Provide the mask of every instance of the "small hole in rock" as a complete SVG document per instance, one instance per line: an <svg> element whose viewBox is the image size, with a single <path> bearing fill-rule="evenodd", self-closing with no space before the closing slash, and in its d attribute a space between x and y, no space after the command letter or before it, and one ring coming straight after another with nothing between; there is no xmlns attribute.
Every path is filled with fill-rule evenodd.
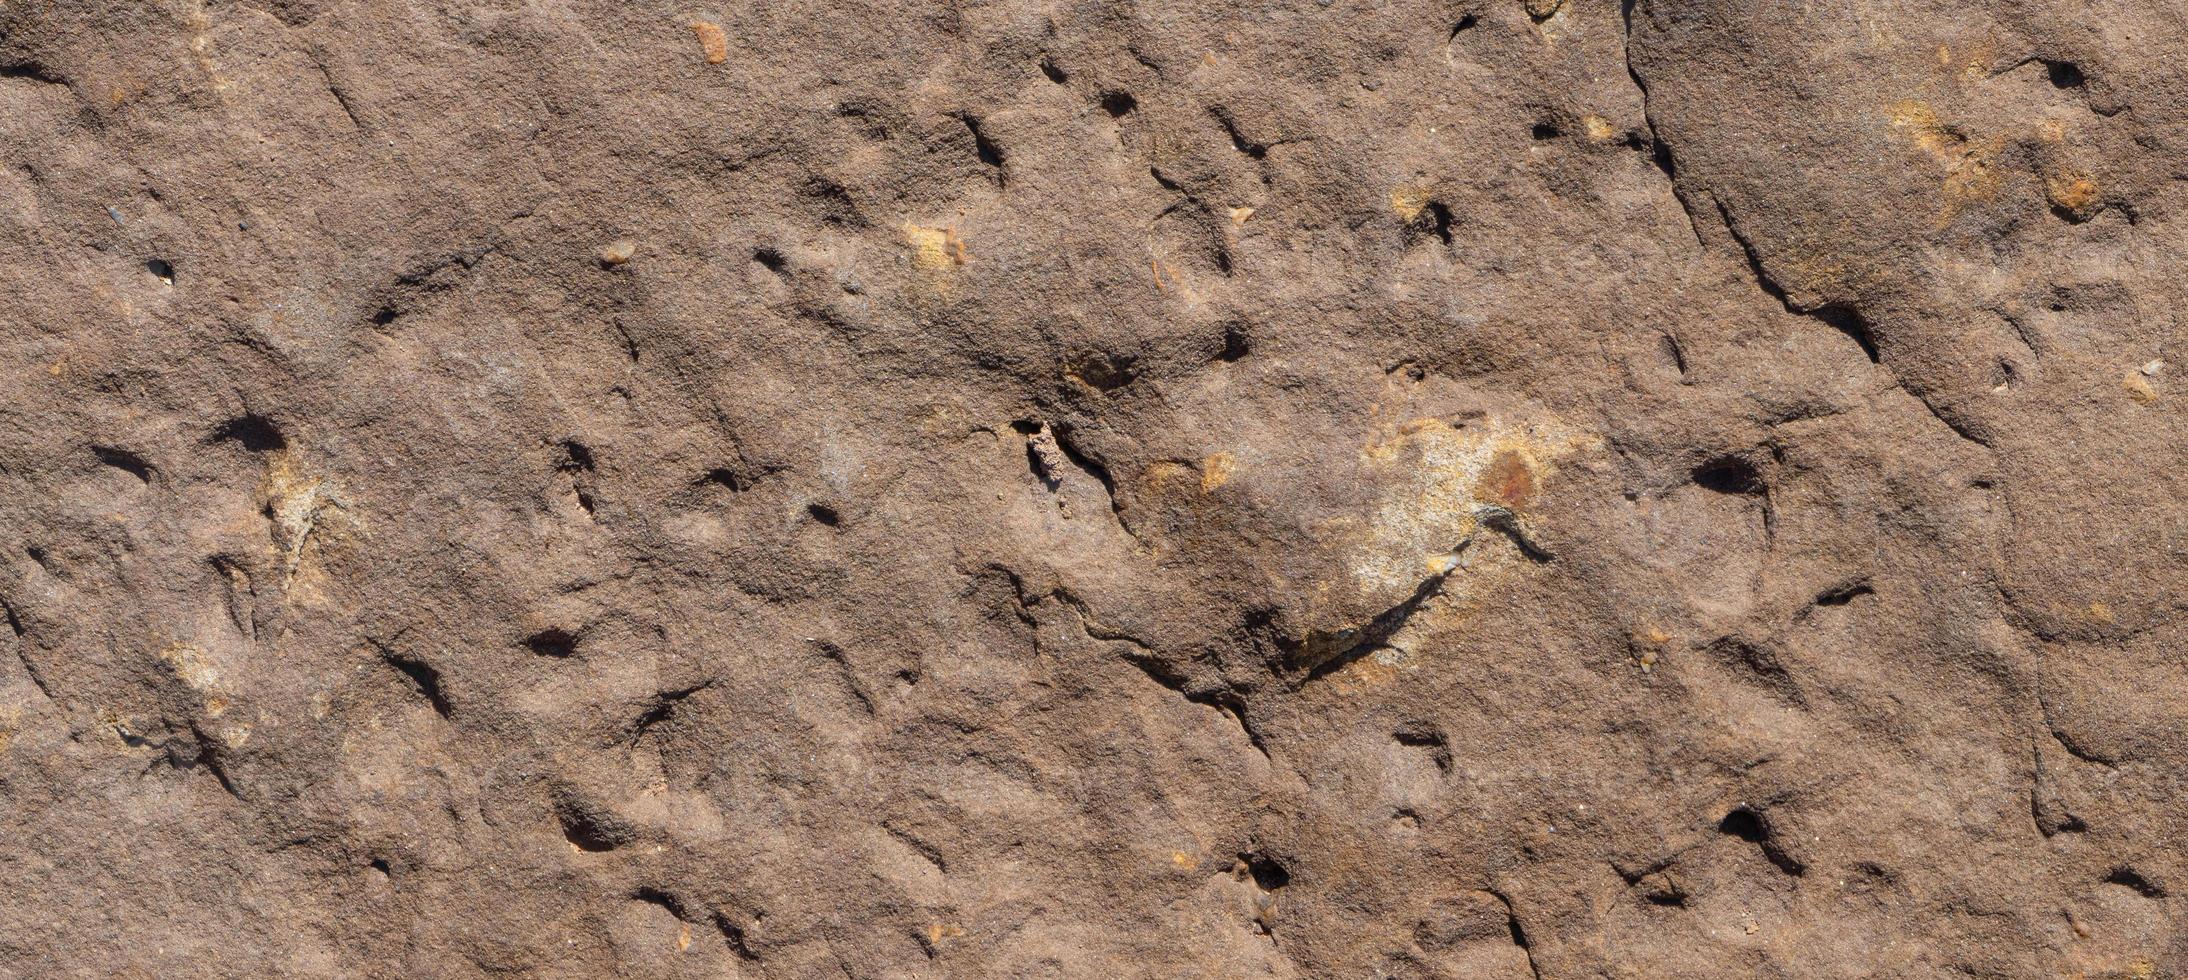
<svg viewBox="0 0 2188 980"><path fill-rule="evenodd" d="M841 522L841 517L838 511L826 505L815 503L807 507L808 514L816 521L824 526L833 527L839 526Z"/></svg>
<svg viewBox="0 0 2188 980"><path fill-rule="evenodd" d="M165 283L172 284L175 277L174 267L167 261L159 259L150 259L145 264L147 271Z"/></svg>
<svg viewBox="0 0 2188 980"><path fill-rule="evenodd" d="M1561 129L1552 123L1546 122L1537 122L1531 129L1531 135L1534 140L1545 141L1554 139L1562 135Z"/></svg>
<svg viewBox="0 0 2188 980"><path fill-rule="evenodd" d="M1218 355L1219 360L1229 363L1234 363L1246 357L1250 351L1250 345L1246 336L1242 329L1236 325L1227 325L1224 331L1222 348Z"/></svg>
<svg viewBox="0 0 2188 980"><path fill-rule="evenodd" d="M1137 105L1137 99L1128 92L1118 90L1107 90L1100 95L1100 105L1107 114L1114 118L1123 116L1133 111Z"/></svg>
<svg viewBox="0 0 2188 980"><path fill-rule="evenodd" d="M1068 80L1068 74L1051 59L1045 58L1040 63L1041 72L1052 82L1058 84L1065 84Z"/></svg>
<svg viewBox="0 0 2188 980"><path fill-rule="evenodd" d="M2082 87L2086 82L2086 76L2078 66L2070 62L2056 61L2045 61L2045 65L2048 79L2052 85L2061 89Z"/></svg>
<svg viewBox="0 0 2188 980"><path fill-rule="evenodd" d="M1262 855L1242 855L1241 859L1247 872L1261 891L1272 892L1286 887L1292 878L1287 869L1273 859Z"/></svg>
<svg viewBox="0 0 2188 980"><path fill-rule="evenodd" d="M556 627L535 634L525 639L522 644L535 655L563 658L572 656L577 652L580 637L570 632Z"/></svg>
<svg viewBox="0 0 2188 980"><path fill-rule="evenodd" d="M786 257L779 251L771 247L761 247L754 250L753 255L753 260L772 272L781 273L785 270L787 263Z"/></svg>
<svg viewBox="0 0 2188 980"><path fill-rule="evenodd" d="M1761 815L1752 809L1742 807L1733 810L1722 818L1718 826L1719 831L1751 843L1761 843L1767 838L1767 831Z"/></svg>
<svg viewBox="0 0 2188 980"><path fill-rule="evenodd" d="M255 414L248 414L229 421L216 430L212 438L214 442L233 441L254 452L271 452L284 449L286 445L285 437L270 420Z"/></svg>
<svg viewBox="0 0 2188 980"><path fill-rule="evenodd" d="M1446 247L1453 242L1452 226L1453 222L1452 215L1448 207L1438 202L1431 202L1426 206L1433 219L1433 232Z"/></svg>
<svg viewBox="0 0 2188 980"><path fill-rule="evenodd" d="M1451 29L1449 37L1456 38L1458 34L1471 29L1477 25L1479 18L1471 13L1460 18Z"/></svg>
<svg viewBox="0 0 2188 980"><path fill-rule="evenodd" d="M1764 491L1764 483L1753 465L1736 457L1728 457L1703 464L1692 471L1691 478L1696 485L1713 492L1731 495L1757 495Z"/></svg>
<svg viewBox="0 0 2188 980"><path fill-rule="evenodd" d="M369 867L383 875L391 875L391 867L390 862L383 858L374 858L369 863Z"/></svg>
<svg viewBox="0 0 2188 980"><path fill-rule="evenodd" d="M391 307L383 307L371 316L371 321L375 326L384 327L393 323L399 316L398 312Z"/></svg>
<svg viewBox="0 0 2188 980"><path fill-rule="evenodd" d="M633 835L628 829L614 826L590 812L582 812L573 807L566 806L558 809L558 815L565 838L580 851L598 853L612 850L629 841Z"/></svg>

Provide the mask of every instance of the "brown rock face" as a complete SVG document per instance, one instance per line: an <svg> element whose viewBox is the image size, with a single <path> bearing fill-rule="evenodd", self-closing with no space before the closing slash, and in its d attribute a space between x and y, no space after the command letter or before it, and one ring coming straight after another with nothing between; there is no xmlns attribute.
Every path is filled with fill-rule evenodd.
<svg viewBox="0 0 2188 980"><path fill-rule="evenodd" d="M2188 12L2148 0L1038 0L680 5L586 0L12 0L0 16L0 975L30 977L2156 977L2188 975L2188 568L2183 322L2188 302Z"/></svg>

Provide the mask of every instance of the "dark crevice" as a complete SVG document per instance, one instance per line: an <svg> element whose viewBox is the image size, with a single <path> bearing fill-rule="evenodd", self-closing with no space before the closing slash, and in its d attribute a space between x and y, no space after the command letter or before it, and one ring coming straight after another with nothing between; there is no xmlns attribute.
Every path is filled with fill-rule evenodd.
<svg viewBox="0 0 2188 980"><path fill-rule="evenodd" d="M1473 14L1468 14L1461 17L1452 27L1447 38L1447 43L1457 38L1459 34L1475 27L1478 23L1478 17Z"/></svg>
<svg viewBox="0 0 2188 980"><path fill-rule="evenodd" d="M1865 580L1836 586L1818 595L1813 602L1818 606L1846 606L1858 597L1875 595L1875 589Z"/></svg>
<svg viewBox="0 0 2188 980"><path fill-rule="evenodd" d="M1529 535L1512 512L1501 507L1485 508L1480 517L1481 525L1506 537L1525 558L1534 563L1543 564L1554 561L1555 555L1542 547Z"/></svg>
<svg viewBox="0 0 2188 980"><path fill-rule="evenodd" d="M1225 109L1217 108L1211 110L1211 114L1216 118L1228 136L1231 143L1236 151L1256 160L1265 160L1271 145L1252 141L1245 136L1229 113Z"/></svg>
<svg viewBox="0 0 2188 980"><path fill-rule="evenodd" d="M186 758L178 752L175 742L168 743L168 756L170 764L179 769L190 769L202 766L230 796L240 801L246 799L232 778L221 756L222 747L211 735L193 725L191 731L195 749L195 754Z"/></svg>
<svg viewBox="0 0 2188 980"><path fill-rule="evenodd" d="M746 930L733 921L724 913L718 911L713 914L713 922L731 950L743 962L758 962L761 958L750 946Z"/></svg>
<svg viewBox="0 0 2188 980"><path fill-rule="evenodd" d="M1250 351L1250 344L1248 338L1242 328L1234 323L1224 328L1222 348L1218 354L1218 360L1227 363L1234 363L1246 357Z"/></svg>
<svg viewBox="0 0 2188 980"><path fill-rule="evenodd" d="M1539 142L1553 140L1563 135L1562 130L1553 123L1544 121L1535 123L1530 130L1530 135L1532 139Z"/></svg>
<svg viewBox="0 0 2188 980"><path fill-rule="evenodd" d="M1622 0L1623 43L1621 52L1628 76L1641 95L1643 124L1647 131L1646 140L1650 161L1665 177L1675 200L1684 212L1698 248L1702 247L1702 238L1694 207L1680 187L1675 159L1671 147L1660 135L1651 112L1648 85L1633 65L1631 54L1633 17L1636 0Z"/></svg>
<svg viewBox="0 0 2188 980"><path fill-rule="evenodd" d="M1767 859L1781 871L1789 876L1798 877L1805 874L1805 866L1785 852L1775 839L1769 821L1760 811L1744 806L1729 811L1719 822L1718 831L1757 845Z"/></svg>
<svg viewBox="0 0 2188 980"><path fill-rule="evenodd" d="M154 258L146 261L145 266L148 272L165 283L172 284L175 279L175 270L172 264L165 260Z"/></svg>
<svg viewBox="0 0 2188 980"><path fill-rule="evenodd" d="M1454 763L1447 739L1441 731L1427 725L1416 725L1402 728L1393 732L1392 738L1400 745L1427 750L1431 760L1440 772L1449 773Z"/></svg>
<svg viewBox="0 0 2188 980"><path fill-rule="evenodd" d="M815 645L825 659L834 665L846 690L857 703L864 714L872 718L876 713L876 706L860 681L857 672L851 663L847 652L837 644L826 640L815 640Z"/></svg>
<svg viewBox="0 0 2188 980"><path fill-rule="evenodd" d="M1807 707L1805 697L1792 674L1773 650L1737 637L1723 637L1709 645L1708 652L1722 664L1745 675L1756 684L1794 707Z"/></svg>
<svg viewBox="0 0 2188 980"><path fill-rule="evenodd" d="M2115 868L2103 879L2104 883L2129 888L2146 898L2161 899L2167 897L2167 891L2162 887L2152 882L2131 867L2123 865Z"/></svg>
<svg viewBox="0 0 2188 980"><path fill-rule="evenodd" d="M94 446L93 451L102 464L125 472L137 478L140 482L150 484L154 475L154 467L143 457L135 453L118 448L103 446Z"/></svg>
<svg viewBox="0 0 2188 980"><path fill-rule="evenodd" d="M523 646L535 655L559 658L566 658L576 655L580 645L580 636L572 632L559 628L551 628L533 634L522 641Z"/></svg>
<svg viewBox="0 0 2188 980"><path fill-rule="evenodd" d="M824 526L832 528L839 527L843 521L840 512L833 507L820 503L811 503L806 508L809 516L818 523Z"/></svg>
<svg viewBox="0 0 2188 980"><path fill-rule="evenodd" d="M5 621L16 642L16 655L33 685L49 700L55 699L54 693L42 673L30 657L26 637L27 630L13 605L0 597L0 614L4 614Z"/></svg>
<svg viewBox="0 0 2188 980"><path fill-rule="evenodd" d="M2084 87L2087 81L2085 73L2075 64L2071 62L2046 59L2037 59L2045 67L2047 78L2056 89L2076 89Z"/></svg>
<svg viewBox="0 0 2188 980"><path fill-rule="evenodd" d="M1291 881L1291 874L1283 864L1268 855L1260 853L1249 853L1239 855L1239 861L1257 888L1264 892L1273 892L1285 888Z"/></svg>
<svg viewBox="0 0 2188 980"><path fill-rule="evenodd" d="M1453 242L1453 219L1449 208L1440 202L1431 202L1426 206L1433 220L1432 230L1443 245L1450 246Z"/></svg>
<svg viewBox="0 0 2188 980"><path fill-rule="evenodd" d="M987 135L979 118L969 113L963 113L958 117L968 130L974 142L976 155L981 163L994 169L996 182L999 187L1007 185L1007 174L1005 170L1005 155L998 145Z"/></svg>
<svg viewBox="0 0 2188 980"><path fill-rule="evenodd" d="M646 711L632 723L629 740L635 742L654 728L672 719L682 701L711 686L711 680L690 687L658 693Z"/></svg>
<svg viewBox="0 0 2188 980"><path fill-rule="evenodd" d="M1683 346L1675 335L1667 333L1659 337L1660 347L1683 379L1689 372L1689 366Z"/></svg>
<svg viewBox="0 0 2188 980"><path fill-rule="evenodd" d="M1813 319L1845 335L1856 343L1869 361L1874 364L1881 364L1880 351L1875 341L1872 326L1858 311L1844 304L1827 304L1812 308L1803 308L1796 305L1783 287L1770 276L1764 267L1757 249L1732 220L1729 211L1721 201L1716 208L1728 232L1741 247L1752 277L1762 291L1775 300L1788 312Z"/></svg>
<svg viewBox="0 0 2188 980"><path fill-rule="evenodd" d="M635 838L635 831L591 806L566 799L558 802L555 812L565 838L580 851L595 853L610 851L629 843Z"/></svg>
<svg viewBox="0 0 2188 980"><path fill-rule="evenodd" d="M1753 464L1738 457L1724 457L1706 462L1694 468L1690 474L1692 482L1703 489L1727 495L1761 496L1767 492L1767 487Z"/></svg>
<svg viewBox="0 0 2188 980"><path fill-rule="evenodd" d="M1210 707L1234 722L1252 747L1267 760L1270 754L1260 734L1249 721L1244 700L1234 691L1226 687L1209 689L1193 685L1184 675L1152 653L1137 650L1124 658L1158 684L1176 693L1186 701Z"/></svg>
<svg viewBox="0 0 2188 980"><path fill-rule="evenodd" d="M286 439L276 425L265 417L255 414L246 414L224 424L215 431L210 441L217 442L235 442L251 452L273 452L286 448Z"/></svg>
<svg viewBox="0 0 2188 980"><path fill-rule="evenodd" d="M1542 978L1541 970L1536 962L1531 942L1517 914L1515 906L1507 895L1498 889L1487 889L1488 894L1496 898L1504 907L1507 913L1507 930L1513 945L1525 952L1531 976L1538 980Z"/></svg>
<svg viewBox="0 0 2188 980"><path fill-rule="evenodd" d="M641 886L633 891L631 896L633 900L658 906L679 921L688 921L684 904L673 895L656 888Z"/></svg>
<svg viewBox="0 0 2188 980"><path fill-rule="evenodd" d="M787 260L783 253L773 247L763 246L755 249L752 254L754 261L771 272L778 274L786 274Z"/></svg>
<svg viewBox="0 0 2188 980"><path fill-rule="evenodd" d="M1103 488L1109 502L1111 511L1122 528L1129 534L1132 530L1123 522L1121 505L1117 498L1114 478L1105 465L1085 452L1074 436L1074 430L1067 425L1060 424L1052 428L1057 447L1073 465L1096 480Z"/></svg>
<svg viewBox="0 0 2188 980"><path fill-rule="evenodd" d="M1068 75L1052 58L1044 57L1038 66L1046 78L1053 83L1061 85L1068 82Z"/></svg>
<svg viewBox="0 0 2188 980"><path fill-rule="evenodd" d="M385 647L379 647L383 661L401 673L428 702L435 712L443 718L451 717L451 707L445 695L439 672L421 660L404 655Z"/></svg>
<svg viewBox="0 0 2188 980"><path fill-rule="evenodd" d="M1103 111L1113 118L1120 118L1134 111L1138 104L1136 98L1128 92L1120 90L1105 90L1100 95L1099 102Z"/></svg>
<svg viewBox="0 0 2188 980"><path fill-rule="evenodd" d="M0 66L0 78L20 79L67 87L67 81L42 63L34 61L23 61Z"/></svg>

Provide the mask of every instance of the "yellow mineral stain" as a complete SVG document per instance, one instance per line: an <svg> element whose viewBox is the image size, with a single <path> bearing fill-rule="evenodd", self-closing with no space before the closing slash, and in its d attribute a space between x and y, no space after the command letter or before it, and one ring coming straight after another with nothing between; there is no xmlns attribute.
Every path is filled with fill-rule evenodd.
<svg viewBox="0 0 2188 980"><path fill-rule="evenodd" d="M963 937L967 933L963 927L955 924L938 922L930 924L928 928L928 936L931 944L938 945L944 940Z"/></svg>
<svg viewBox="0 0 2188 980"><path fill-rule="evenodd" d="M912 249L912 262L915 268L932 273L946 271L965 264L969 259L963 242L957 236L953 228L923 226L907 223L901 228Z"/></svg>
<svg viewBox="0 0 2188 980"><path fill-rule="evenodd" d="M1236 459L1231 453L1219 451L1208 456L1202 461L1200 487L1203 494L1210 493L1226 484L1235 472L1237 467Z"/></svg>
<svg viewBox="0 0 2188 980"><path fill-rule="evenodd" d="M1196 863L1186 852L1180 851L1174 851L1170 859L1172 864L1177 867L1189 869L1193 867Z"/></svg>
<svg viewBox="0 0 2188 980"><path fill-rule="evenodd" d="M1392 210L1408 223L1417 219L1430 202L1429 191L1425 188L1410 186L1404 186L1390 191L1389 202Z"/></svg>
<svg viewBox="0 0 2188 980"><path fill-rule="evenodd" d="M220 678L220 672L203 649L192 644L172 643L159 651L158 656L183 683L195 690L204 691L214 688Z"/></svg>
<svg viewBox="0 0 2188 980"><path fill-rule="evenodd" d="M1967 204L1993 197L2002 181L1992 163L1998 149L1998 141L1972 139L1958 127L1943 121L1932 107L1918 100L1903 100L1889 107L1887 117L1890 127L1932 158L1944 171L1941 187L1943 201L1937 223L1940 229L1957 217Z"/></svg>
<svg viewBox="0 0 2188 980"><path fill-rule="evenodd" d="M1583 124L1584 131L1589 139L1598 143L1607 143L1612 141L1618 134L1616 129L1610 125L1608 121L1600 116L1591 114L1584 117Z"/></svg>
<svg viewBox="0 0 2188 980"><path fill-rule="evenodd" d="M2084 175L2071 171L2062 171L2047 176L2045 182L2046 195L2051 204L2078 217L2088 215L2100 200L2100 190L2094 182Z"/></svg>
<svg viewBox="0 0 2188 980"><path fill-rule="evenodd" d="M2087 617L2092 621L2105 624L2110 624L2116 622L2116 617L2107 604L2100 601L2092 601L2087 608Z"/></svg>
<svg viewBox="0 0 2188 980"><path fill-rule="evenodd" d="M728 39L725 31L719 25L704 21L693 21L688 26L699 42L706 64L717 65L725 63L728 57Z"/></svg>
<svg viewBox="0 0 2188 980"><path fill-rule="evenodd" d="M307 473L291 448L285 447L269 454L260 486L265 511L274 522L277 533L276 553L283 567L284 601L319 600L326 573L309 557L323 553L329 544L348 538L360 528L349 503L326 477Z"/></svg>
<svg viewBox="0 0 2188 980"><path fill-rule="evenodd" d="M2122 377L2122 386L2132 400L2140 404L2148 404L2158 400L2158 393L2154 386L2138 371L2131 370Z"/></svg>
<svg viewBox="0 0 2188 980"><path fill-rule="evenodd" d="M1243 225L1257 210L1252 207L1235 207L1229 209L1229 215L1232 222L1237 225Z"/></svg>
<svg viewBox="0 0 2188 980"><path fill-rule="evenodd" d="M680 923L676 941L676 948L679 953L688 949L692 942L692 935L690 923Z"/></svg>

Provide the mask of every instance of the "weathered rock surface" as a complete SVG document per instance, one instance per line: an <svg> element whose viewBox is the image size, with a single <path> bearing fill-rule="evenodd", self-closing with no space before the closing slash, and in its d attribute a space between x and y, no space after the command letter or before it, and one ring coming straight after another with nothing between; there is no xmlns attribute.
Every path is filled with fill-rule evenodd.
<svg viewBox="0 0 2188 980"><path fill-rule="evenodd" d="M2181 309L2188 305L2188 11L2126 0L1363 0L676 4L595 0L12 0L0 16L0 862L0 974L27 977L2145 977L2186 975L2188 542Z"/></svg>

